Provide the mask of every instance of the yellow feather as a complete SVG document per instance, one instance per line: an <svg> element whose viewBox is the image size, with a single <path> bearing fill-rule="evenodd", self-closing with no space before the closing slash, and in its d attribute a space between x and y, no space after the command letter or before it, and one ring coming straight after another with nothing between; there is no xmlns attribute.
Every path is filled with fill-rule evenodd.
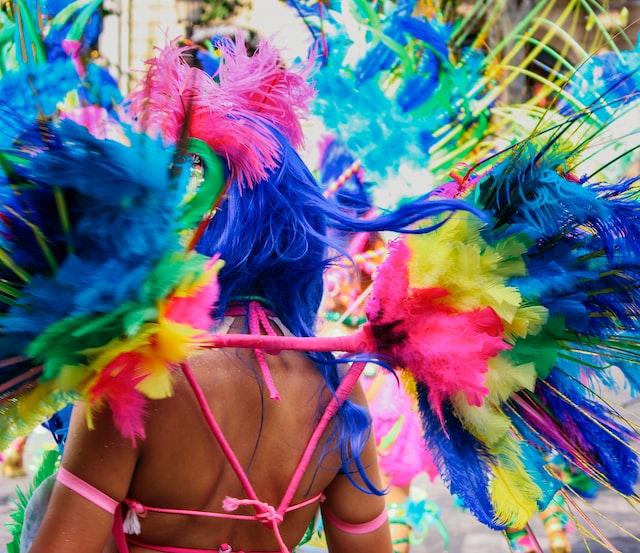
<svg viewBox="0 0 640 553"><path fill-rule="evenodd" d="M155 328L154 342L142 351L151 350L150 356L159 357L171 363L182 361L199 349L200 344L197 338L203 334L202 330L194 328L188 325L177 323L168 319L161 317Z"/></svg>
<svg viewBox="0 0 640 553"><path fill-rule="evenodd" d="M480 406L473 406L469 405L464 394L457 394L452 400L456 413L467 430L473 434L484 443L490 445L502 440L511 427L511 422L507 416L495 406L486 401Z"/></svg>
<svg viewBox="0 0 640 553"><path fill-rule="evenodd" d="M142 356L139 369L144 379L135 387L151 399L162 399L173 394L173 386L171 368L176 364L186 359L199 349L198 336L202 336L202 331L187 325L176 323L161 316L158 323L154 325L155 334L152 341L140 348L138 352Z"/></svg>
<svg viewBox="0 0 640 553"><path fill-rule="evenodd" d="M475 219L457 217L447 221L438 229L432 233L407 237L407 245L412 251L409 266L409 279L411 287L439 287L448 290L450 295L442 299L442 303L449 305L462 312L489 306L508 324L513 321L523 301L517 288L506 284L509 278L526 274L526 269L522 256L527 247L519 237L508 237L491 248L478 234L482 224Z"/></svg>
<svg viewBox="0 0 640 553"><path fill-rule="evenodd" d="M496 514L496 523L516 527L524 527L531 518L538 510L538 502L542 497L542 492L539 486L531 479L519 457L520 453L520 448L511 435L506 435L501 441L493 445L490 449L490 453L494 455L498 461L498 465L494 467L493 476L491 483L490 494Z"/></svg>
<svg viewBox="0 0 640 553"><path fill-rule="evenodd" d="M54 381L39 382L37 386L20 397L18 402L6 401L0 410L0 450L4 449L15 438L29 435L34 429L52 416L68 403L72 401L74 396L56 391Z"/></svg>
<svg viewBox="0 0 640 553"><path fill-rule="evenodd" d="M515 316L510 323L505 323L505 335L512 337L519 337L524 338L529 335L537 335L548 320L548 311L545 307L538 305L520 307L516 312Z"/></svg>
<svg viewBox="0 0 640 553"><path fill-rule="evenodd" d="M188 275L177 285L171 295L174 297L192 297L196 291L210 284L224 265L224 261L219 259L209 267L199 272L195 272Z"/></svg>
<svg viewBox="0 0 640 553"><path fill-rule="evenodd" d="M517 365L512 364L505 356L500 354L488 360L488 370L485 374L485 383L489 390L487 400L497 405L505 401L514 393L523 389L530 390L534 389L537 376L534 363L528 363Z"/></svg>
<svg viewBox="0 0 640 553"><path fill-rule="evenodd" d="M407 393L414 398L417 399L416 381L410 373L406 371L399 371L399 377L402 384Z"/></svg>
<svg viewBox="0 0 640 553"><path fill-rule="evenodd" d="M151 399L163 399L169 397L173 394L173 379L172 374L165 363L160 362L153 368L150 363L145 363L144 368L146 375L144 379L136 385L136 389Z"/></svg>
<svg viewBox="0 0 640 553"><path fill-rule="evenodd" d="M516 365L511 364L508 359L499 355L488 360L488 370L485 376L485 383L490 391L484 399L482 406L470 406L464 394L457 394L452 400L456 413L467 429L477 437L487 444L493 444L504 438L511 427L511 422L499 406L514 393L523 389L532 390L535 385L536 377L535 367L532 363L528 364Z"/></svg>
<svg viewBox="0 0 640 553"><path fill-rule="evenodd" d="M62 367L56 377L56 384L62 391L82 390L86 388L88 382L92 381L95 375L86 365L67 365Z"/></svg>
<svg viewBox="0 0 640 553"><path fill-rule="evenodd" d="M99 373L102 368L110 363L119 355L142 349L145 346L151 341L155 331L155 324L147 324L142 326L138 332L134 335L124 339L120 338L115 339L104 345L97 348L86 349L82 353L86 354L91 360L89 367L91 372Z"/></svg>

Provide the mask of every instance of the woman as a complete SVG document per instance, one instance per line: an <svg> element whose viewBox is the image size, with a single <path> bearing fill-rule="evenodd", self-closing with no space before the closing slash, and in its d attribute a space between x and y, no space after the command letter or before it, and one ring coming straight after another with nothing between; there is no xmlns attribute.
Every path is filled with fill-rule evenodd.
<svg viewBox="0 0 640 553"><path fill-rule="evenodd" d="M290 551L298 544L320 504L330 552L392 553L381 482L364 394L355 379L353 388L334 393L349 368L328 353L266 352L259 350L228 348L206 351L188 360L175 378L173 397L151 402L146 423L146 439L136 447L120 436L106 407L93 414L93 429L88 429L83 406L75 409L58 479L43 524L29 551L79 553L169 551L175 553L215 551ZM273 130L281 146L280 164L265 180L250 188L231 187L196 248L203 254L220 254L226 263L219 275L220 295L215 313L218 333L287 334L312 337L323 290L322 275L329 261L326 225L345 230L401 230L423 216L454 208L460 204L424 202L407 206L403 211L368 221L358 221L331 207L306 167L282 135ZM337 407L335 417L320 419L327 405ZM311 438L321 419L327 428Z"/></svg>

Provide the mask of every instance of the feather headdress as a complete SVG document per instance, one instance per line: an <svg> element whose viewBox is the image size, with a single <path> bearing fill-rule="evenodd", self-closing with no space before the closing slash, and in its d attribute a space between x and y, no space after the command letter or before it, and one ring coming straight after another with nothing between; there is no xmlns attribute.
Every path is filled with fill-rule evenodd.
<svg viewBox="0 0 640 553"><path fill-rule="evenodd" d="M148 61L148 69L144 77L125 102L126 111L136 120L138 125L173 144L177 143L187 121L186 134L205 143L228 163L231 179L241 186L251 186L266 177L269 170L276 168L276 160L281 153L272 132L273 127L284 134L294 146L300 146L303 140L299 118L307 112L308 104L314 93L308 79L313 68L313 60L290 69L284 68L276 52L265 40L250 57L240 40L221 39L217 44L221 57L219 71L213 76L187 64L182 55L186 48L179 48L173 43L160 51L157 57Z"/></svg>

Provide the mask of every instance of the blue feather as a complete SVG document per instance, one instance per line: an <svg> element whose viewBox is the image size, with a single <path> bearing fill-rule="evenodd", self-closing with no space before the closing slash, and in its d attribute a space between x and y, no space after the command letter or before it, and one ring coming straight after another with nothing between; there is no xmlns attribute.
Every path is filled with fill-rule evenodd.
<svg viewBox="0 0 640 553"><path fill-rule="evenodd" d="M550 386L539 386L538 392L569 441L577 446L587 456L590 466L595 468L615 489L625 495L633 495L639 472L639 461L637 455L625 440L631 440L635 435L630 429L614 420L615 414L608 407L589 398L587 390L575 380L564 375L561 370L553 370L547 380ZM566 449L562 443L556 443L554 447L579 466L580 459L574 457L574 451Z"/></svg>
<svg viewBox="0 0 640 553"><path fill-rule="evenodd" d="M359 61L354 70L355 81L358 86L371 79L380 73L389 70L398 60L398 54L385 43L374 37L375 40L373 46L368 48L364 57ZM388 40L395 42L399 46L405 46L407 43L406 31L410 28L405 19L413 19L405 17L410 14L412 9L407 6L398 6L391 16L385 19L382 25L382 31Z"/></svg>
<svg viewBox="0 0 640 553"><path fill-rule="evenodd" d="M138 304L153 311L156 291L145 284L161 259L172 251L183 250L179 236L180 205L185 193L189 176L186 170L171 172L175 151L156 140L122 127L129 144L97 139L84 128L69 120L63 120L56 124L44 124L34 127L25 126L21 136L20 150L11 150L10 177L0 183L0 197L4 200L0 209L2 248L32 277L28 283L21 283L19 298L2 307L2 335L9 337L22 350L53 325L65 318L116 313L125 306ZM53 267L26 221L39 228L58 267ZM62 224L62 215L54 198L54 190L59 190L69 221L67 230ZM91 337L86 335L84 347L92 347ZM116 324L107 317L101 325ZM121 335L123 330L114 328L113 335ZM37 156L26 155L32 151L39 151ZM9 276L9 269L4 269L2 276ZM68 354L60 344L61 355Z"/></svg>
<svg viewBox="0 0 640 553"><path fill-rule="evenodd" d="M607 52L589 57L584 63L579 66L565 87L565 91L571 96L579 97L583 103L590 106L590 112L603 122L609 120L612 112L617 106L639 101L638 91L640 87L640 41L634 50L627 50L619 52ZM561 114L569 114L574 113L574 107L566 101L565 96L560 96L558 108Z"/></svg>
<svg viewBox="0 0 640 553"><path fill-rule="evenodd" d="M553 499L557 492L562 488L562 484L555 476L551 474L548 468L548 458L541 450L536 448L529 441L523 440L519 442L521 450L520 459L524 464L526 472L531 476L531 480L541 489L541 496L538 502L538 506L541 511L544 510Z"/></svg>
<svg viewBox="0 0 640 553"><path fill-rule="evenodd" d="M481 522L494 529L502 529L495 521L495 511L492 505L489 493L490 465L492 459L485 445L464 428L448 402L443 404L444 426L430 405L427 387L422 383L417 383L418 408L423 428L424 438L442 479L452 493L458 497L465 508L469 509Z"/></svg>
<svg viewBox="0 0 640 553"><path fill-rule="evenodd" d="M43 117L49 117L57 112L57 104L63 100L69 91L77 89L81 81L71 60L65 59L54 62L26 67L18 71L4 73L0 82L0 107L3 124L0 128L0 149L10 145L19 133L15 132L15 126L22 117L22 124L26 121L35 121ZM29 82L29 86L24 85Z"/></svg>
<svg viewBox="0 0 640 553"><path fill-rule="evenodd" d="M71 415L72 414L73 404L69 404L57 412L48 420L43 423L43 427L50 431L54 439L58 446L59 451L61 455L63 454L67 436L68 434Z"/></svg>

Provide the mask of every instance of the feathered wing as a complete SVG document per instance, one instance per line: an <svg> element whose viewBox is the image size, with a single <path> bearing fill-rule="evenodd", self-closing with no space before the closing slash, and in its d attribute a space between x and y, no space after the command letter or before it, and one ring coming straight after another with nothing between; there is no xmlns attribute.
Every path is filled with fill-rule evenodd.
<svg viewBox="0 0 640 553"><path fill-rule="evenodd" d="M634 446L636 434L613 409L599 399L584 379L621 365L624 375L637 373L637 335L639 327L638 247L640 204L634 197L629 180L613 185L584 181L564 172L571 151L551 142L539 146L530 141L504 155L503 159L479 178L469 197L490 217L488 223L457 213L431 233L398 239L378 272L368 310L369 318L400 368L411 374L422 412L425 436L445 481L481 521L495 528L524 524L561 486L544 467L554 452L559 452L568 462L629 497L640 469ZM466 467L471 463L478 468L477 478L469 478ZM638 378L632 375L628 384L635 386Z"/></svg>
<svg viewBox="0 0 640 553"><path fill-rule="evenodd" d="M327 192L351 198L353 181L374 190L374 204L388 206L431 190L462 161L479 167L434 192L442 198L463 197L488 214L489 222L456 213L432 233L391 241L386 261L378 270L366 311L380 350L395 361L422 407L425 438L449 487L480 520L493 527L524 526L531 515L548 503L562 484L549 470L548 454L560 449L566 458L627 493L629 489L609 460L618 456L631 483L637 472L626 426L608 408L599 410L588 387L570 388L585 421L581 426L596 442L601 428L600 454L591 453L586 464L563 431L570 407L551 424L544 388L568 365L575 369L570 377L580 382L588 370L608 382L608 367L618 364L633 383L638 341L619 331L635 315L634 268L637 207L631 182L599 183L588 175L609 176L592 154L598 149L603 160L612 152L632 154L634 136L624 137L613 119L623 122L631 106L615 96L623 89L598 90L594 99L581 101L572 83L584 83L571 64L557 53L557 66L547 78L532 76L527 66L547 45L529 36L546 24L562 37L561 26L545 19L551 2L537 2L534 10L515 23L514 32L485 53L480 47L499 12L499 3L476 3L463 21L443 17L435 6L425 19L414 14L415 2L403 2L381 13L356 0L338 5L291 2L326 44L324 64L316 75L320 95L311 108L356 160L352 167L342 166ZM499 100L509 83L524 75L539 79L543 91L526 106L504 106ZM574 110L542 109L534 104L552 91ZM475 18L486 23L470 48L463 48ZM604 121L594 122L594 110L605 103ZM530 49L517 67L513 60L526 44ZM618 449L609 435L621 435ZM571 170L585 170L586 177L572 175ZM492 150L494 160L478 162ZM567 8L560 16L564 22L572 11ZM523 422L524 410L532 421Z"/></svg>
<svg viewBox="0 0 640 553"><path fill-rule="evenodd" d="M196 254L191 246L230 179L238 186L252 185L273 170L281 154L276 130L294 141L301 141L299 121L312 90L306 81L313 63L288 71L267 43L254 59L232 44L223 44L225 76L214 79L187 66L180 57L182 51L171 43L149 66L140 88L120 107L113 104L112 82L97 77L88 66L79 67L74 53L61 55L60 61L45 60L23 72L7 72L0 81L6 93L0 106L3 124L0 143L0 399L2 440L25 434L71 400L80 398L92 405L109 404L122 433L133 441L144 436L144 412L147 399L165 397L172 392L172 370L203 343L201 337L210 326L210 310L217 297L217 272L223 262ZM29 87L24 84L36 75L49 78L61 66L71 78L58 80L57 87ZM13 90L31 89L24 109L15 109ZM45 105L51 121L40 120ZM206 167L193 166L191 153ZM87 21L92 4L79 17ZM100 104L104 94L111 100L107 107ZM76 99L68 104L70 90Z"/></svg>
<svg viewBox="0 0 640 553"><path fill-rule="evenodd" d="M39 125L24 133L20 145L1 152L4 160L3 194L8 200L2 207L2 267L5 301L0 317L1 339L13 349L2 353L17 360L2 369L2 393L8 394L31 381L38 382L15 403L3 401L3 439L8 439L21 423L29 429L59 408L60 398L82 397L92 404L108 402L123 433L133 439L144 436L142 420L145 398L163 397L171 393L171 369L199 345L197 337L203 333L209 308L216 296L216 272L220 265L184 248L182 234L190 164L176 165L177 151L149 137L122 126L125 143L99 139L75 123L65 119L57 124ZM22 363L22 374L15 372L16 362ZM194 302L190 307L182 297L188 297Z"/></svg>

